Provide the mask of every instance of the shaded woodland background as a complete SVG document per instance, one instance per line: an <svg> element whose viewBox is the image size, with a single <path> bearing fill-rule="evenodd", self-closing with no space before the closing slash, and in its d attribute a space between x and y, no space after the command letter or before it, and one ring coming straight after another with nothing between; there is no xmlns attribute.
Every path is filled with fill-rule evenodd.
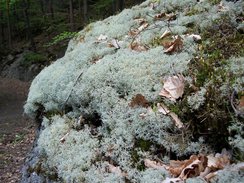
<svg viewBox="0 0 244 183"><path fill-rule="evenodd" d="M64 55L68 40L78 31L88 24L94 21L105 18L111 15L116 14L125 8L128 8L136 4L143 2L143 0L0 0L0 58L1 60L9 54L15 55L27 50L33 51L29 54L27 60L35 60L38 62L50 62Z"/></svg>

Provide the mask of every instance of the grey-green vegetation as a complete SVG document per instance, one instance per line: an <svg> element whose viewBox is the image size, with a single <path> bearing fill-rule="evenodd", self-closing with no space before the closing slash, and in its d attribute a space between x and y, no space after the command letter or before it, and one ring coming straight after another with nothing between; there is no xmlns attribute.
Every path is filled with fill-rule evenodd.
<svg viewBox="0 0 244 183"><path fill-rule="evenodd" d="M69 43L65 56L43 70L33 81L25 108L25 112L30 116L38 118L42 117L42 129L39 136L37 149L45 155L41 167L56 174L54 181L61 182L85 182L89 183L100 182L160 182L170 175L165 171L146 168L143 162L144 158L166 160L172 157L182 159L192 154L220 152L222 148L226 148L234 152L233 158L236 162L243 161L244 143L243 136L243 118L235 113L231 107L229 97L234 90L240 95L244 88L244 64L243 35L236 30L240 23L237 18L243 17L243 2L223 2L224 9L220 9L217 1L175 0L160 0L154 10L149 6L152 1L148 0L138 6L123 11L118 15L90 24L73 39ZM174 35L192 33L201 35L202 41L198 44L191 38L183 36L183 49L180 53L166 54L163 47L154 41L169 27ZM182 98L174 102L158 96L163 86L162 78L179 73L184 75L186 79L185 93ZM171 111L175 112L188 128L182 130L177 128L171 118L160 113L155 110L142 118L141 114L147 113L147 108L141 106L131 107L130 102L138 93L145 97L152 108L159 102L165 103ZM150 49L140 52L128 48L134 39L127 34L133 28L139 27L134 19L143 18L150 24L135 39ZM244 181L243 172L232 172L227 169L217 174L213 182L239 182ZM153 16L163 12L168 13L173 12L177 15L176 19L171 21L155 20ZM107 172L108 163L119 166L121 170L127 174L126 178L119 174ZM107 42L113 39L118 39L120 48L109 47ZM107 41L99 40L100 34L107 35ZM192 178L187 182L202 182L197 178Z"/></svg>

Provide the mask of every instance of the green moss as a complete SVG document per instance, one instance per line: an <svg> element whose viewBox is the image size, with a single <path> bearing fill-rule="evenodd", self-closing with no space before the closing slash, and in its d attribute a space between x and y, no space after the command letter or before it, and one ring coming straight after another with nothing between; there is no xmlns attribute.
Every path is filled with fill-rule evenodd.
<svg viewBox="0 0 244 183"><path fill-rule="evenodd" d="M222 1L220 0L209 0L209 3L213 4L211 5L216 5L220 3Z"/></svg>
<svg viewBox="0 0 244 183"><path fill-rule="evenodd" d="M199 14L201 12L199 10L193 7L194 8L192 8L188 11L187 11L185 15L187 16L191 16Z"/></svg>
<svg viewBox="0 0 244 183"><path fill-rule="evenodd" d="M214 21L212 25L205 29L201 34L203 40L199 47L199 51L194 59L192 59L189 65L190 70L190 74L193 79L193 86L197 88L194 89L198 91L200 87L204 87L206 90L205 100L203 105L193 113L187 107L183 113L179 109L183 108L186 95L189 96L189 93L184 95L182 101L174 106L170 106L170 109L179 115L181 119L188 121L194 138L198 138L202 136L206 137L207 141L214 149L219 150L223 148L229 147L227 138L229 134L228 131L229 122L231 119L229 109L231 109L228 96L223 96L220 88L222 87L224 83L231 86L231 84L236 78L226 72L226 67L228 66L229 58L234 56L236 57L243 56L244 50L243 52L244 36L238 32L228 16L222 16L221 18Z"/></svg>
<svg viewBox="0 0 244 183"><path fill-rule="evenodd" d="M61 115L62 117L63 113L63 112L56 110L51 110L53 111L48 111L43 114L43 116L44 116L49 119L56 115Z"/></svg>
<svg viewBox="0 0 244 183"><path fill-rule="evenodd" d="M137 147L141 149L143 151L148 151L150 148L152 144L152 142L148 140L138 139L135 144L135 147Z"/></svg>
<svg viewBox="0 0 244 183"><path fill-rule="evenodd" d="M24 55L22 60L21 61L20 65L24 67L28 67L32 65L33 64L43 64L47 61L48 61L47 57L41 54L33 52L28 52L30 53L27 53Z"/></svg>

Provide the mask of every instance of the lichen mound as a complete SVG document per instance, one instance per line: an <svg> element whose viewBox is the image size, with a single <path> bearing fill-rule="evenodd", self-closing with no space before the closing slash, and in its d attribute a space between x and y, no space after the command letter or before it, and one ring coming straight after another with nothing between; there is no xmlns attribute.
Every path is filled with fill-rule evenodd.
<svg viewBox="0 0 244 183"><path fill-rule="evenodd" d="M194 154L214 154L220 152L225 148L231 156L231 161L237 163L244 160L243 121L244 77L244 66L243 33L237 30L243 21L243 1L230 2L224 1L166 0L152 1L148 0L138 6L123 11L118 15L90 24L70 41L65 56L47 67L33 80L25 107L25 113L34 118L40 123L40 133L33 151L38 152L38 158L30 158L24 182L33 182L37 176L41 176L41 180L52 182L63 182L72 183L78 182L93 183L104 182L108 183L121 182L162 182L173 175L163 166L159 168L147 166L144 161L150 159L166 164L171 160L183 160ZM158 95L164 86L165 78L172 76L179 76L184 78L184 94L174 100ZM244 173L233 171L233 177L230 166L217 171L211 182L244 182ZM180 180L191 182L204 182L197 176ZM167 106L168 112L162 114L161 105ZM167 29L170 35L162 36Z"/></svg>

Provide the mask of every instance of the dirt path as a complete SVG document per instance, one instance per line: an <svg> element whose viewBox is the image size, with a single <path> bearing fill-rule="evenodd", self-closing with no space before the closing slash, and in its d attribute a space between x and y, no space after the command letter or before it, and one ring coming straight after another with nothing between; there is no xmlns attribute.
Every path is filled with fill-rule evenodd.
<svg viewBox="0 0 244 183"><path fill-rule="evenodd" d="M21 174L21 167L23 164L25 157L27 153L30 149L32 145L34 138L35 124L28 118L23 116L23 105L26 99L28 92L29 87L29 83L18 81L20 80L1 78L0 76L0 182L6 183L10 183L19 182Z"/></svg>

